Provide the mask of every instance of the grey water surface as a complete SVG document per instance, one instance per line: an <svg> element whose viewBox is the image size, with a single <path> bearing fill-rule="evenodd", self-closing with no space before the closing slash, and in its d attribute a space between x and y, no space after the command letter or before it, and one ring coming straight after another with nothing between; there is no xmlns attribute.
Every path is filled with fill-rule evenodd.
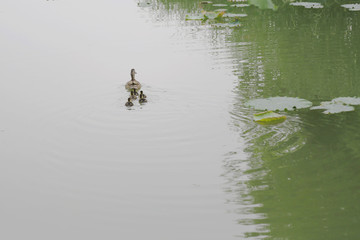
<svg viewBox="0 0 360 240"><path fill-rule="evenodd" d="M0 194L0 238L9 240L28 239L108 239L188 239L358 239L360 235L360 177L360 109L355 105L355 111L330 115L308 109L282 113L288 117L284 123L268 126L258 125L251 119L256 110L244 106L245 102L252 99L280 96L304 98L316 105L337 97L360 97L360 52L359 13L347 9L332 1L325 1L323 9L308 9L277 1L249 1L250 6L236 8L226 1L213 1L224 5L229 13L246 14L235 28L229 27L226 19L203 21L186 21L184 16L213 10L217 7L188 0L114 1L26 0L0 1ZM136 101L131 109L124 106L129 94L124 86L130 79L130 68L137 70L136 79L142 83L142 89L148 97L148 103L141 105Z"/></svg>

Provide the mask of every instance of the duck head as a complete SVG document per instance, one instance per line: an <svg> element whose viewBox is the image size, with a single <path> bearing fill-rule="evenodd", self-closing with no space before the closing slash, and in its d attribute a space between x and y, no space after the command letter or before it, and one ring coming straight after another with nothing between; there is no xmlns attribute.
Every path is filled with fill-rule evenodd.
<svg viewBox="0 0 360 240"><path fill-rule="evenodd" d="M131 69L131 79L134 80L135 79L135 75L136 73L135 69Z"/></svg>

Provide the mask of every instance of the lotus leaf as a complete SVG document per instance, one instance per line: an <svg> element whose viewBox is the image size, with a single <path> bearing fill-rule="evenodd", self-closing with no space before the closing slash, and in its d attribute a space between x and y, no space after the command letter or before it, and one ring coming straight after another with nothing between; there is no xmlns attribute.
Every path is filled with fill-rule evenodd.
<svg viewBox="0 0 360 240"><path fill-rule="evenodd" d="M213 6L220 7L225 7L229 5L225 4L213 4Z"/></svg>
<svg viewBox="0 0 360 240"><path fill-rule="evenodd" d="M247 4L232 4L234 5L230 5L230 7L240 7L238 8L244 7L248 7L251 5Z"/></svg>
<svg viewBox="0 0 360 240"><path fill-rule="evenodd" d="M226 12L221 11L223 12L209 12L203 11L202 14L204 15L204 19L217 19L221 18L224 14Z"/></svg>
<svg viewBox="0 0 360 240"><path fill-rule="evenodd" d="M350 11L360 11L360 4L358 3L354 3L356 4L346 4L340 5L345 8L346 8Z"/></svg>
<svg viewBox="0 0 360 240"><path fill-rule="evenodd" d="M276 5L275 6L271 0L248 0L249 4L253 5L259 8L260 9L268 9L277 10L278 7Z"/></svg>
<svg viewBox="0 0 360 240"><path fill-rule="evenodd" d="M360 98L354 97L338 97L340 98L336 98L331 101L321 102L320 106L315 106L310 109L313 110L320 109L324 109L327 110L322 113L326 114L331 114L343 112L354 111L354 107L350 106L351 105L360 105Z"/></svg>
<svg viewBox="0 0 360 240"><path fill-rule="evenodd" d="M216 9L213 11L217 13L220 12L226 12L228 10L226 9Z"/></svg>
<svg viewBox="0 0 360 240"><path fill-rule="evenodd" d="M338 97L340 98L336 98L331 101L335 103L340 103L348 105L360 105L360 98L354 97Z"/></svg>
<svg viewBox="0 0 360 240"><path fill-rule="evenodd" d="M272 111L267 111L255 114L254 115L254 121L260 124L268 125L269 124L275 124L283 122L286 120L286 116L278 114Z"/></svg>
<svg viewBox="0 0 360 240"><path fill-rule="evenodd" d="M222 16L225 17L233 18L238 17L246 17L247 15L248 14L243 14L237 13L239 14L233 13L226 13Z"/></svg>
<svg viewBox="0 0 360 240"><path fill-rule="evenodd" d="M138 6L141 7L147 7L151 6L151 3L149 2L138 2Z"/></svg>
<svg viewBox="0 0 360 240"><path fill-rule="evenodd" d="M186 15L185 18L185 20L205 20L204 15Z"/></svg>
<svg viewBox="0 0 360 240"><path fill-rule="evenodd" d="M290 3L290 5L295 6L302 6L306 8L323 8L323 5L319 3L313 2L293 2L295 3Z"/></svg>
<svg viewBox="0 0 360 240"><path fill-rule="evenodd" d="M261 99L255 99L248 101L248 102L244 104L249 107L252 107L258 110L292 110L306 108L313 106L311 102L307 100L299 98L287 97L269 97L271 98Z"/></svg>
<svg viewBox="0 0 360 240"><path fill-rule="evenodd" d="M339 103L331 101L327 101L325 102L321 102L320 106L316 106L309 108L312 110L323 109L327 110L322 113L326 114L332 114L339 113L343 112L354 111L354 107L347 105L342 104L344 103Z"/></svg>

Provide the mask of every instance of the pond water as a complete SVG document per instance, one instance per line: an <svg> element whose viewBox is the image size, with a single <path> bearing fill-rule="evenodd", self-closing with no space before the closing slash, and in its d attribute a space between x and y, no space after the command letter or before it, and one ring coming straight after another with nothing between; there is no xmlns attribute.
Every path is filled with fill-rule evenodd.
<svg viewBox="0 0 360 240"><path fill-rule="evenodd" d="M259 112L245 105L248 100L280 96L306 99L315 105L340 97L360 97L360 12L331 1L320 1L309 5L287 4L276 0L239 2L213 1L215 6L188 0L115 1L21 0L0 2L1 87L0 92L0 140L1 238L7 239L261 239L358 239L360 219L360 106L354 106L354 111L323 115L321 110L302 109L282 113L288 117L282 124L264 126L253 122L253 114ZM129 94L124 87L130 79L130 68L135 68L143 89L149 102L141 106L137 101L131 109L124 106ZM186 21L186 15L202 17L201 11L212 12L218 8L225 9L231 18Z"/></svg>

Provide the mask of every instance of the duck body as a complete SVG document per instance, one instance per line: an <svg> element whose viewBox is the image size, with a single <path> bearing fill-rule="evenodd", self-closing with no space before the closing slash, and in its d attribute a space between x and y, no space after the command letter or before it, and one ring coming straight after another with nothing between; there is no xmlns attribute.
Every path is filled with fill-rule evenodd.
<svg viewBox="0 0 360 240"><path fill-rule="evenodd" d="M139 103L146 103L148 101L144 98L140 98L142 99L139 99Z"/></svg>
<svg viewBox="0 0 360 240"><path fill-rule="evenodd" d="M129 99L128 97L128 102L125 103L125 106L130 107L134 105L131 101L130 97Z"/></svg>
<svg viewBox="0 0 360 240"><path fill-rule="evenodd" d="M134 79L135 80L130 80L130 81L126 83L125 88L129 90L136 89L134 90L138 90L141 89L141 85L138 81Z"/></svg>
<svg viewBox="0 0 360 240"><path fill-rule="evenodd" d="M148 97L142 92L144 91L140 91L140 96L138 97L143 98L144 98L144 99Z"/></svg>
<svg viewBox="0 0 360 240"><path fill-rule="evenodd" d="M129 90L136 89L134 90L138 90L142 87L141 86L140 82L135 79L135 73L136 75L135 69L131 69L131 80L126 83L125 88Z"/></svg>
<svg viewBox="0 0 360 240"><path fill-rule="evenodd" d="M147 99L145 99L144 94L141 92L139 99L140 97L139 102L140 103L146 103L147 101Z"/></svg>
<svg viewBox="0 0 360 240"><path fill-rule="evenodd" d="M133 100L137 99L137 97L134 92L133 90L135 89L132 89L130 97L131 100Z"/></svg>

